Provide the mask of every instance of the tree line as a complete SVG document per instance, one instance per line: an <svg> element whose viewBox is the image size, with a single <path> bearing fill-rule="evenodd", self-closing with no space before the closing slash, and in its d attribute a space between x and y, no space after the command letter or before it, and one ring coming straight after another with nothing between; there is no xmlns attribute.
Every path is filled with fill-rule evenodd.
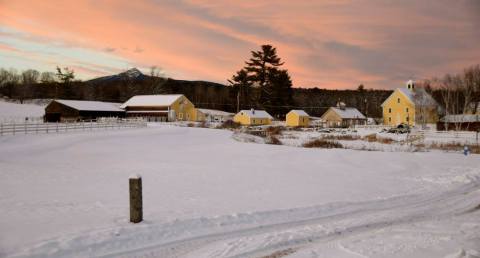
<svg viewBox="0 0 480 258"><path fill-rule="evenodd" d="M275 47L268 45L262 45L258 51L251 51L251 57L246 61L244 66L232 75L228 81L228 85L204 81L189 81L164 78L156 67L152 67L149 74L141 74L135 77L129 76L129 71L125 71L120 74L82 81L75 78L75 72L71 69L58 67L52 72L41 72L31 69L20 72L14 69L6 69L0 68L0 96L22 101L26 99L65 99L94 100L114 102L124 102L134 95L149 94L183 94L193 102L197 107L216 109L232 112L236 112L241 109L264 109L276 117L281 118L291 109L303 109L313 116L320 116L331 106L335 106L338 101L346 102L347 106L355 107L367 116L380 118L382 114L381 104L393 92L389 90L381 90L367 89L362 84L353 90L331 90L316 88L293 88L291 78ZM422 86L444 107L447 114L467 113L477 109L480 101L479 88L480 69L478 65L465 69L461 74L448 74L440 78L432 78L421 82Z"/></svg>

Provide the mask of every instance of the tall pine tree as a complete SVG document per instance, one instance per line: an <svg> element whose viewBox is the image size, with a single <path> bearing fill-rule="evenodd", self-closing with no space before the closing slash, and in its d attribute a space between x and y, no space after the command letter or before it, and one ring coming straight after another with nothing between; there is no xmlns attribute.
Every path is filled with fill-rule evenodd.
<svg viewBox="0 0 480 258"><path fill-rule="evenodd" d="M249 60L245 62L246 66L235 74L230 82L235 87L240 87L240 85L247 85L242 92L239 88L236 92L240 92L239 96L245 96L239 99L243 108L250 103L250 107L259 107L263 108L277 116L284 116L289 107L293 105L292 90L292 83L287 70L279 69L284 64L277 55L276 48L270 45L262 45L260 51L251 51L252 56Z"/></svg>

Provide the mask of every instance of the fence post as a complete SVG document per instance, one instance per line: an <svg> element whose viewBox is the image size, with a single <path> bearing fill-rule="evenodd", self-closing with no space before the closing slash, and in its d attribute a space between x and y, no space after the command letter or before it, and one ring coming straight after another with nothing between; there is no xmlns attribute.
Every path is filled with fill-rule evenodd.
<svg viewBox="0 0 480 258"><path fill-rule="evenodd" d="M16 124L14 121L13 126L13 135L15 135L16 128Z"/></svg>
<svg viewBox="0 0 480 258"><path fill-rule="evenodd" d="M0 136L4 135L3 134L3 123L0 123Z"/></svg>
<svg viewBox="0 0 480 258"><path fill-rule="evenodd" d="M56 131L58 134L58 120L56 123Z"/></svg>
<svg viewBox="0 0 480 258"><path fill-rule="evenodd" d="M140 175L133 175L129 178L130 208L130 222L134 223L138 223L142 221L143 219L143 214L142 191L142 179Z"/></svg>
<svg viewBox="0 0 480 258"><path fill-rule="evenodd" d="M26 135L27 133L27 122L25 122L24 127L24 131Z"/></svg>

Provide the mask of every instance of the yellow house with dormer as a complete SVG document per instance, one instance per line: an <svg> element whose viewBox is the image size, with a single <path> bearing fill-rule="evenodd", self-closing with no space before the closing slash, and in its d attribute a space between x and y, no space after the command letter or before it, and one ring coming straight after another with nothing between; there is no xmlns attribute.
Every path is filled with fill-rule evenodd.
<svg viewBox="0 0 480 258"><path fill-rule="evenodd" d="M438 114L439 110L439 104L422 88L415 88L415 83L410 79L407 83L405 88L398 88L382 103L383 115L383 124L389 126L397 126L401 124L406 124L410 126L414 126L418 124L436 123L439 118Z"/></svg>
<svg viewBox="0 0 480 258"><path fill-rule="evenodd" d="M269 125L271 122L273 118L270 114L263 110L258 110L252 109L250 110L242 110L235 115L233 119L233 121L241 124L242 125Z"/></svg>

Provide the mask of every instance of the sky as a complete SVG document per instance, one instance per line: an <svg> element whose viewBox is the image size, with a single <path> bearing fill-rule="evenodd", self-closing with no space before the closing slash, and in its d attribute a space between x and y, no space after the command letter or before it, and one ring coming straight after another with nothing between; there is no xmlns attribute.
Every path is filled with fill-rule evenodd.
<svg viewBox="0 0 480 258"><path fill-rule="evenodd" d="M74 68L77 78L86 79L117 73L136 67L148 74L150 66L158 66L164 75L172 78L192 80L205 80L224 83L237 71L243 67L252 50L258 50L262 44L270 44L276 47L278 54L285 63L283 67L289 71L295 87L315 87L333 89L353 89L362 83L367 88L378 88L389 89L400 87L409 79L419 80L449 73L458 73L468 66L480 63L480 0L404 0L400 1L390 0L225 0L219 1L209 0L68 0L57 1L45 0L0 0L0 67L22 70L31 68L43 71L54 71L56 66Z"/></svg>

